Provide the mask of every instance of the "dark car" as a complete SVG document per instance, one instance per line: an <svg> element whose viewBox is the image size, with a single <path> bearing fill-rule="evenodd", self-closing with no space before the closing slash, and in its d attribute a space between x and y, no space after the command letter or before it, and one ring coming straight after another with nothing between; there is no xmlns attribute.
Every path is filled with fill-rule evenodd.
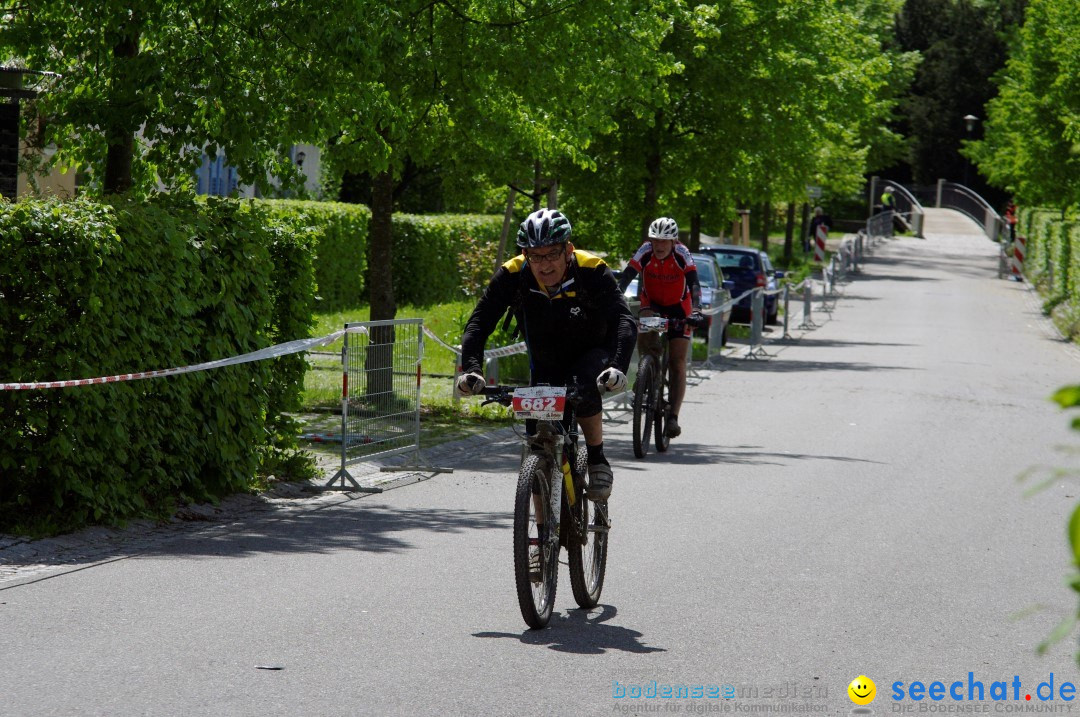
<svg viewBox="0 0 1080 717"><path fill-rule="evenodd" d="M723 305L732 298L730 291L735 284L727 280L715 257L709 254L694 253L692 256L697 267L698 278L701 289L701 303L702 309L707 310ZM706 324L698 330L698 334L707 337L713 320L719 318L721 330L721 345L726 344L726 332L731 319L731 310L729 309L721 313L705 315Z"/></svg>
<svg viewBox="0 0 1080 717"><path fill-rule="evenodd" d="M711 254L720 266L726 278L734 283L734 287L731 291L733 297L738 297L753 288L760 287L773 292L778 286L778 280L784 277L783 272L774 269L767 254L761 250L745 246L727 245L700 246L699 252ZM731 320L736 323L749 323L751 318L751 307L752 295L747 295L734 306ZM780 297L775 294L764 296L765 314L765 324L776 324Z"/></svg>

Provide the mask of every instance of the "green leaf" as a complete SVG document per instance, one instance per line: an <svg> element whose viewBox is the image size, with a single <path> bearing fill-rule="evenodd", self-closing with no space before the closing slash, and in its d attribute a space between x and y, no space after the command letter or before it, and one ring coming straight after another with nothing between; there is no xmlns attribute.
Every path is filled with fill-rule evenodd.
<svg viewBox="0 0 1080 717"><path fill-rule="evenodd" d="M1074 510L1070 518L1068 525L1068 536L1069 544L1072 550L1075 565L1080 566L1080 504Z"/></svg>
<svg viewBox="0 0 1080 717"><path fill-rule="evenodd" d="M1063 408L1067 408L1080 405L1080 385L1074 385L1061 388L1052 395L1052 400L1058 403Z"/></svg>
<svg viewBox="0 0 1080 717"><path fill-rule="evenodd" d="M1071 633L1077 624L1078 619L1075 615L1063 619L1052 631L1048 637L1037 645L1037 653L1041 655L1045 654L1052 646L1066 637Z"/></svg>

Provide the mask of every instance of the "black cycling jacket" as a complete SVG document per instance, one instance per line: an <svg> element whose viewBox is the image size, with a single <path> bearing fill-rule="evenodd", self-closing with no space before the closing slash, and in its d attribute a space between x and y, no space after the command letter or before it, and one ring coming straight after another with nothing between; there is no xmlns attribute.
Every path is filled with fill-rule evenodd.
<svg viewBox="0 0 1080 717"><path fill-rule="evenodd" d="M465 372L483 373L483 352L487 340L502 319L508 308L520 300L515 316L529 351L531 365L556 371L571 364L587 350L595 348L606 349L609 359L608 365L627 373L637 333L636 321L610 270L601 258L581 250L575 250L559 293L550 297L545 289L540 287L520 254L507 261L497 270L476 306L466 325L462 342L462 367Z"/></svg>

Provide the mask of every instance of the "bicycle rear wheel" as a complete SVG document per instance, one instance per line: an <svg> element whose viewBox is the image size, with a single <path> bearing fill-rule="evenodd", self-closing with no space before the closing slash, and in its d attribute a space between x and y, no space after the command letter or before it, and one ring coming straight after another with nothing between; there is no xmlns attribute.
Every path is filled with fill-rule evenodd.
<svg viewBox="0 0 1080 717"><path fill-rule="evenodd" d="M514 555L515 581L520 610L524 620L533 630L546 627L551 615L557 586L558 568L558 545L547 539L554 527L554 521L546 517L550 503L550 484L539 457L529 454L521 464L515 498L514 529ZM534 489L538 495L543 514L537 516L534 499ZM531 574L538 564L538 575Z"/></svg>
<svg viewBox="0 0 1080 717"><path fill-rule="evenodd" d="M654 407L656 402L655 391L655 375L656 367L655 360L650 354L642 357L639 363L634 392L633 411L633 446L635 458L644 458L648 451L649 445L649 437L654 416Z"/></svg>
<svg viewBox="0 0 1080 717"><path fill-rule="evenodd" d="M588 609L597 606L602 591L606 568L608 530L606 502L591 506L591 502L579 493L577 502L570 510L574 523L574 543L568 546L568 559L572 590L576 602L582 608ZM587 471L586 453L582 452L577 455L576 468L579 476L584 477Z"/></svg>
<svg viewBox="0 0 1080 717"><path fill-rule="evenodd" d="M658 452L666 452L670 445L670 439L666 434L668 412L671 405L670 397L671 385L668 376L662 375L658 381L657 398L655 405L654 432L655 444ZM666 375L667 366L663 367Z"/></svg>

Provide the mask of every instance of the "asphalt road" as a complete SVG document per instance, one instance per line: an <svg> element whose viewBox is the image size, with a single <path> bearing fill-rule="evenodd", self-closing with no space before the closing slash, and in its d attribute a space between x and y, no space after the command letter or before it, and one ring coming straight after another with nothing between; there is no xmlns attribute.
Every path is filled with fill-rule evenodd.
<svg viewBox="0 0 1080 717"><path fill-rule="evenodd" d="M1038 657L1034 648L1078 603L1062 582L1070 567L1064 525L1078 498L1076 483L1048 472L1076 462L1058 446L1076 446L1080 438L1047 396L1078 377L1078 353L1053 333L1028 287L996 278L996 250L967 220L929 216L926 239L896 239L879 248L826 314L815 305L816 329L796 332L793 342L769 342L764 360L729 359L691 388L681 418L684 432L667 455L633 460L627 424L608 426L607 452L616 467L610 556L602 606L588 613L575 609L564 568L551 627L526 631L513 590L510 544L516 445L502 437L476 442L456 460L456 472L374 496L313 499L200 530L160 531L134 548L0 582L0 715L222 715L739 713L849 714L848 683L862 673L876 681L875 714L938 709L1069 708L1071 701L1039 701L1036 687L1053 673L1056 698L1064 681L1077 682L1075 635ZM911 682L954 684L965 701L906 698ZM1032 468L1050 484L1030 497L1017 476ZM633 697L684 684L691 698ZM967 702L968 679L984 683L986 702ZM989 702L993 681L1009 682L1008 702ZM902 682L905 700L893 700L895 682ZM1014 675L1023 685L1011 701Z"/></svg>

